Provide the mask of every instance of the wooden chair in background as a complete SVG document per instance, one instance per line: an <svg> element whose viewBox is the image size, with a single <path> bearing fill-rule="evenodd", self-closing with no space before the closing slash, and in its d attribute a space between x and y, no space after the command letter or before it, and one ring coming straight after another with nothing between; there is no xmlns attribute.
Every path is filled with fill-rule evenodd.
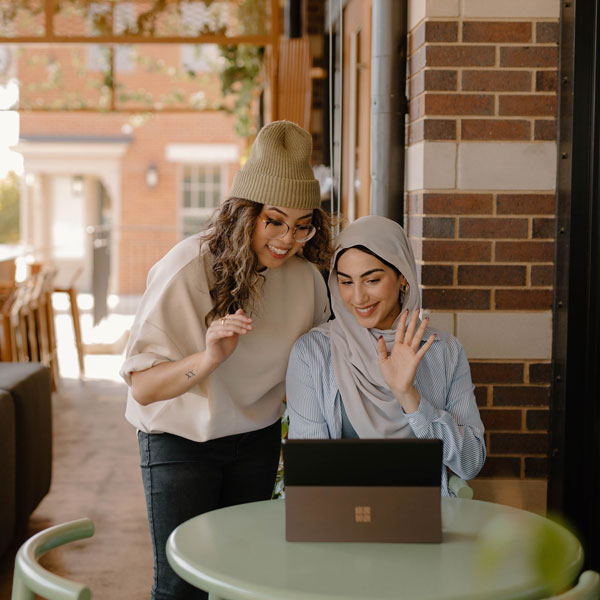
<svg viewBox="0 0 600 600"><path fill-rule="evenodd" d="M16 263L14 259L9 259L0 261L0 295L7 294L15 287Z"/></svg>
<svg viewBox="0 0 600 600"><path fill-rule="evenodd" d="M56 389L59 376L56 333L55 329L54 312L52 302L52 295L54 287L54 280L56 273L56 267L50 266L42 271L42 276L40 280L40 299L37 318L41 328L45 333L41 358L43 363L50 368L53 389Z"/></svg>
<svg viewBox="0 0 600 600"><path fill-rule="evenodd" d="M37 334L39 360L50 369L53 390L56 390L59 376L56 333L55 328L55 318L52 300L52 295L54 291L54 282L57 271L56 267L51 264L33 263L31 267L31 273L34 280L30 308L34 317L33 321Z"/></svg>
<svg viewBox="0 0 600 600"><path fill-rule="evenodd" d="M16 290L12 290L8 295L3 296L0 302L0 361L5 362L9 362L13 360L13 335L11 321L11 310L16 292Z"/></svg>
<svg viewBox="0 0 600 600"><path fill-rule="evenodd" d="M33 362L39 362L40 358L38 340L41 334L37 327L35 316L36 302L35 295L35 291L37 276L33 275L26 280L25 285L25 294L24 303L20 317L22 319L26 341L25 348L27 356L27 360Z"/></svg>
<svg viewBox="0 0 600 600"><path fill-rule="evenodd" d="M16 266L14 259L0 261L0 361L10 361L12 356L12 337L10 315L11 306L14 300L16 284L15 282Z"/></svg>
<svg viewBox="0 0 600 600"><path fill-rule="evenodd" d="M66 293L69 299L71 316L73 324L75 341L77 351L80 374L82 377L85 373L84 358L84 348L82 340L80 318L77 302L77 293L75 283L83 271L83 266L79 266L76 270L69 283L63 287L54 287L54 293Z"/></svg>
<svg viewBox="0 0 600 600"><path fill-rule="evenodd" d="M53 390L57 390L58 378L58 366L52 297L56 268L49 265L33 264L27 278L22 282L13 284L8 293L0 294L0 362L41 362L50 369Z"/></svg>
<svg viewBox="0 0 600 600"><path fill-rule="evenodd" d="M26 319L25 321L26 303L27 288L24 284L16 287L13 301L10 307L11 345L11 361L21 362L25 362L29 360L27 347L28 341Z"/></svg>
<svg viewBox="0 0 600 600"><path fill-rule="evenodd" d="M66 293L69 301L69 310L72 320L80 374L84 376L84 350L75 283L83 271L83 267L79 267L72 278L64 287L54 285L58 269L50 263L34 263L30 265L29 274L24 281L16 283L14 279L15 269L14 261L0 261L0 360L4 362L41 362L50 368L53 389L57 388L59 377L55 320L52 298L53 293Z"/></svg>
<svg viewBox="0 0 600 600"><path fill-rule="evenodd" d="M31 308L34 318L34 325L38 333L37 337L39 360L50 369L53 390L57 388L59 373L58 366L57 345L55 329L55 317L52 302L52 294L54 290L54 282L57 270L52 264L43 265L35 262L31 267L32 277L35 277Z"/></svg>

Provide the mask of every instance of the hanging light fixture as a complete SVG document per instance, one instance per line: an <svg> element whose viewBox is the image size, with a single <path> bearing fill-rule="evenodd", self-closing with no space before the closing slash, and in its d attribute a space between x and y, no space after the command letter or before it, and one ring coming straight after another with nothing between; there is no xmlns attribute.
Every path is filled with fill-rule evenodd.
<svg viewBox="0 0 600 600"><path fill-rule="evenodd" d="M71 190L74 195L79 195L83 192L84 186L83 176L79 175L74 175L71 180Z"/></svg>
<svg viewBox="0 0 600 600"><path fill-rule="evenodd" d="M147 167L145 175L145 179L146 183L149 188L155 188L158 183L158 170L156 165L152 164Z"/></svg>

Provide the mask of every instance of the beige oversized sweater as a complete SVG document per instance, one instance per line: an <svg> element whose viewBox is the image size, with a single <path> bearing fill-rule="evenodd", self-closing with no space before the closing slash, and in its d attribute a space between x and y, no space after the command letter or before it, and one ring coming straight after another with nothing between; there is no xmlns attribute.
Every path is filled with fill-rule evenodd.
<svg viewBox="0 0 600 600"><path fill-rule="evenodd" d="M266 270L262 298L253 315L253 330L240 338L234 353L206 378L181 396L143 406L137 403L129 390L125 417L138 429L148 433L169 432L198 442L263 428L275 422L282 415L286 368L290 351L297 338L328 318L329 307L324 280L315 267L303 258L293 256L279 268ZM201 247L201 235L195 235L180 242L150 270L146 289L132 327L125 360L120 372L126 382L131 386L131 373L144 370L166 361L175 361L205 349L205 316L213 306L209 291L212 278L212 258L205 246Z"/></svg>

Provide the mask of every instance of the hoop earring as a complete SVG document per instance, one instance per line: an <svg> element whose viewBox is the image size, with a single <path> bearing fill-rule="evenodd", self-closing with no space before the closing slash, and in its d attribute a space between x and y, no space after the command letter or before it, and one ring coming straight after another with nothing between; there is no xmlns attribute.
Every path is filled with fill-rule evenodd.
<svg viewBox="0 0 600 600"><path fill-rule="evenodd" d="M401 293L405 293L407 292L409 287L408 284L407 284L400 286L400 289Z"/></svg>

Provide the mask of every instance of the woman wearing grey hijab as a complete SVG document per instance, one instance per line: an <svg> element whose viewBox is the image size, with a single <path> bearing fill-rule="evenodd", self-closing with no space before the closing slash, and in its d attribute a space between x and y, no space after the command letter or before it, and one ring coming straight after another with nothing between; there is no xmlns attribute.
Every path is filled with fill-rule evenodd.
<svg viewBox="0 0 600 600"><path fill-rule="evenodd" d="M443 440L443 464L465 480L477 476L485 460L484 428L476 405L468 361L459 341L447 333L428 327L428 318L418 319L420 300L415 260L407 236L400 225L383 217L369 216L358 219L342 231L338 239L329 280L333 312L336 318L300 337L294 345L288 364L286 388L291 438L438 438ZM442 494L449 495L446 467L442 473Z"/></svg>

